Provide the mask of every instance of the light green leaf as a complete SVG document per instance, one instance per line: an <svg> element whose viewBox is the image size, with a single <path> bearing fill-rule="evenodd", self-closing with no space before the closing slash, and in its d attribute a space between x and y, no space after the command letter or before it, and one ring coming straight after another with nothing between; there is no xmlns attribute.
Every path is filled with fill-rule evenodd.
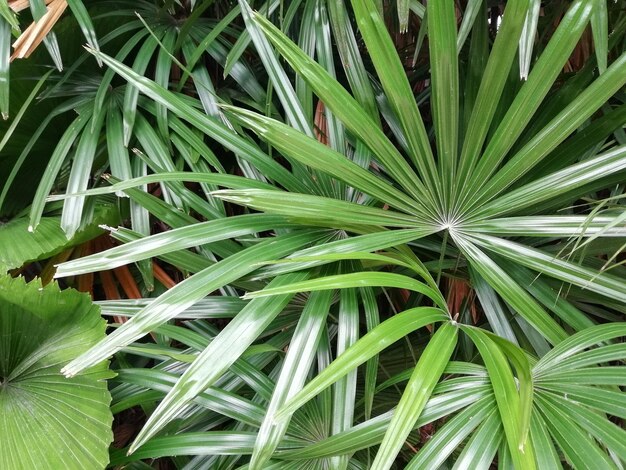
<svg viewBox="0 0 626 470"><path fill-rule="evenodd" d="M622 302L626 302L626 286L623 281L615 276L599 272L559 258L539 250L507 240L486 235L470 238L474 243L524 266L534 270L600 294Z"/></svg>
<svg viewBox="0 0 626 470"><path fill-rule="evenodd" d="M98 253L60 264L57 269L56 277L62 277L114 268L144 259L196 246L200 246L217 241L290 225L283 217L260 214L249 214L193 224L164 232L132 242Z"/></svg>
<svg viewBox="0 0 626 470"><path fill-rule="evenodd" d="M279 375L273 395L267 409L266 417L259 430L250 463L251 469L262 470L264 465L272 455L287 431L290 415L282 414L282 418L277 418L277 412L286 401L301 391L313 362L323 328L330 308L332 293L331 291L312 293L303 310Z"/></svg>
<svg viewBox="0 0 626 470"><path fill-rule="evenodd" d="M599 71L601 74L605 72L607 67L608 43L609 29L608 21L607 0L593 0L593 12L591 18L591 26L596 57Z"/></svg>
<svg viewBox="0 0 626 470"><path fill-rule="evenodd" d="M22 279L3 276L0 280L0 429L0 467L8 469L59 468L77 470L88 468L104 468L109 460L108 447L113 439L111 413L109 409L110 397L106 384L102 379L110 377L107 363L101 363L82 375L69 379L63 377L59 371L60 367L80 354L104 337L105 325L96 307L91 304L89 297L72 290L61 291L55 283L43 288L38 280L27 284Z"/></svg>
<svg viewBox="0 0 626 470"><path fill-rule="evenodd" d="M246 206L272 214L278 214L305 221L312 225L324 225L337 226L345 228L357 225L377 225L393 227L422 227L422 221L416 217L392 211L375 208L336 199L276 190L272 191L249 189L247 190L225 190L215 191L212 195L224 200Z"/></svg>
<svg viewBox="0 0 626 470"><path fill-rule="evenodd" d="M287 293L292 293L333 289L341 289L359 287L391 287L411 290L425 295L434 301L443 311L447 311L447 305L441 293L421 282L407 276L393 273L359 272L354 273L326 276L311 280L305 281L271 289L266 289L262 291L250 292L244 295L243 299L249 299Z"/></svg>
<svg viewBox="0 0 626 470"><path fill-rule="evenodd" d="M257 262L283 256L317 239L320 234L310 233L296 233L268 239L208 267L173 287L102 341L64 367L62 372L67 376L73 376L82 370L108 357L148 333L186 309L213 291L230 283L253 271Z"/></svg>
<svg viewBox="0 0 626 470"><path fill-rule="evenodd" d="M506 302L510 305L547 339L551 344L557 344L567 338L567 334L559 324L527 293L499 266L490 258L464 237L454 236L455 241L476 270Z"/></svg>
<svg viewBox="0 0 626 470"><path fill-rule="evenodd" d="M437 148L438 167L441 187L440 196L443 200L444 207L447 211L450 207L453 190L452 186L456 180L459 115L459 79L456 40L457 40L455 2L452 0L442 0L433 2L427 2L427 13L431 74L431 104ZM411 136L416 130L410 130L405 124L404 129L407 140L412 141ZM405 95L403 100L413 102L412 96ZM401 73L396 79L405 78L407 74ZM403 112L393 101L396 107L396 112ZM398 116L400 120L405 121L402 117Z"/></svg>
<svg viewBox="0 0 626 470"><path fill-rule="evenodd" d="M491 174L497 170L499 164L515 142L533 116L550 89L579 40L589 20L591 13L591 2L584 0L576 0L560 22L550 41L535 64L527 80L520 90L484 151L476 170L472 175L472 184L465 188L465 194L471 197L473 203L475 200L475 191L480 188Z"/></svg>
<svg viewBox="0 0 626 470"><path fill-rule="evenodd" d="M275 147L282 152L308 166L327 173L368 194L402 211L410 213L424 213L423 206L416 203L400 191L351 161L343 155L314 139L306 136L291 127L280 122L240 108L228 107L227 110L234 114L243 125L250 128Z"/></svg>
<svg viewBox="0 0 626 470"><path fill-rule="evenodd" d="M65 249L95 238L105 231L98 227L102 224L115 224L119 222L119 215L115 206L108 204L99 204L92 220L85 218L85 227L77 233L72 239L68 240L60 225L60 217L44 217L35 231L28 231L29 222L27 217L16 218L4 224L0 223L0 244L3 248L0 252L0 272L22 266L26 262L49 258Z"/></svg>
<svg viewBox="0 0 626 470"><path fill-rule="evenodd" d="M530 421L530 414L526 415L528 409L523 396L523 385L519 393L511 369L501 348L501 344L497 344L493 338L476 328L464 327L463 331L468 335L476 346L487 368L490 380L492 384L510 453L516 469L536 469L532 442L526 439L526 435ZM507 356L515 358L507 350Z"/></svg>
<svg viewBox="0 0 626 470"><path fill-rule="evenodd" d="M403 312L383 322L361 338L334 361L281 408L276 416L277 420L291 414L305 403L310 400L327 387L387 347L413 331L428 324L449 319L447 315L439 309L427 307L417 307Z"/></svg>
<svg viewBox="0 0 626 470"><path fill-rule="evenodd" d="M257 15L255 19L268 37L283 56L291 65L309 84L324 103L343 123L350 130L371 149L386 170L406 191L417 199L426 199L428 204L432 204L432 194L425 190L422 182L398 151L382 132L379 125L372 118L346 90L318 64L309 57L272 24L264 18ZM432 155L424 127L422 122L421 126L428 155ZM410 104L407 97L403 102L403 106L415 106L414 112L418 112L416 106ZM398 81L403 79L404 73L394 75ZM430 161L431 173L434 173L434 161ZM397 63L394 70L401 66L397 60L397 55L394 50L391 54L396 54ZM402 89L409 87L407 83ZM414 102L411 93L411 102Z"/></svg>
<svg viewBox="0 0 626 470"><path fill-rule="evenodd" d="M422 411L452 354L457 343L458 327L448 321L436 331L424 350L405 389L392 418L375 459L371 469L384 470L391 468L400 450Z"/></svg>
<svg viewBox="0 0 626 470"><path fill-rule="evenodd" d="M131 449L133 451L143 445L170 421L175 418L186 405L203 391L212 385L246 350L258 337L282 310L293 295L287 295L256 299L248 303L222 331L217 335L206 349L199 355L171 389L150 417L136 438ZM303 279L307 277L306 273L297 273L278 277L267 286L270 288Z"/></svg>

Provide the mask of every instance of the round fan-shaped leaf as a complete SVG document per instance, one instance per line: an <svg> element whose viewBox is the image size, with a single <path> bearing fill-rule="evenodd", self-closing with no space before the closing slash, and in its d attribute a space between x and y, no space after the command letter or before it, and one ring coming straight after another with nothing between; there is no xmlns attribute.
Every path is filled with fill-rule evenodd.
<svg viewBox="0 0 626 470"><path fill-rule="evenodd" d="M112 439L112 415L108 407L111 399L104 379L110 376L107 363L103 363L69 380L60 374L61 367L104 337L105 324L89 297L74 290L61 291L56 283L43 288L38 280L27 284L23 279L4 276L0 278L0 468L16 470L41 468L84 469L104 468L108 462L108 447Z"/></svg>

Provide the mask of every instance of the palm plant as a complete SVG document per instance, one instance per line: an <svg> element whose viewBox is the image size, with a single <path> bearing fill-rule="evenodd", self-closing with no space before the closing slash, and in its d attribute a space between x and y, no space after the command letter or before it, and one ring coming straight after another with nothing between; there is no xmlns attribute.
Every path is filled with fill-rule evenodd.
<svg viewBox="0 0 626 470"><path fill-rule="evenodd" d="M72 139L85 127L75 151L90 140L89 155L107 147L110 185L86 190L92 165L74 164L65 193L47 199L65 200L63 226L71 235L81 219L80 201L97 194L115 193L130 196L133 230L118 228L110 233L121 246L57 266L60 278L138 263L147 286L150 282L148 259L157 257L191 276L152 300L102 302L104 314L130 317L103 340L62 369L68 378L114 354L119 374L112 391L115 413L139 406L150 416L128 451L112 452L112 465L172 455L180 468L436 468L450 463L455 468L549 468L619 468L626 461L625 432L613 420L626 418L622 342L626 296L620 253L626 236L623 202L626 149L622 130L626 117L622 88L626 82L625 16L619 4L578 0L542 7L538 1L510 0L490 25L487 2L468 2L460 20L453 1L398 2L399 29L409 28L410 11L420 19L417 43L427 36L428 48L414 50L418 66L410 81L377 4L369 0L353 0L351 12L342 2L293 2L274 25L278 2L268 2L255 12L243 0L220 22L200 18L208 2L198 2L181 31L146 3L131 44L115 57L93 49L89 51L108 68L103 78ZM236 81L229 90L219 90L199 63L208 51ZM562 73L589 25L596 50L569 74ZM35 227L57 173L42 182L29 219ZM244 52L251 43L268 81L252 82ZM148 236L150 215L173 229ZM107 90L115 72L128 82L122 93ZM138 188L157 182L166 196L162 200ZM235 159L215 158L215 148L232 153ZM153 81L144 74L156 53ZM137 139L133 164L125 147ZM202 196L181 182L201 183ZM155 345L139 341L152 331ZM431 429L432 436L425 441L418 430ZM72 144L57 159L59 169ZM240 13L246 29L235 26ZM170 6L173 16L186 9ZM336 54L345 70L337 71ZM189 76L194 90L183 85Z"/></svg>

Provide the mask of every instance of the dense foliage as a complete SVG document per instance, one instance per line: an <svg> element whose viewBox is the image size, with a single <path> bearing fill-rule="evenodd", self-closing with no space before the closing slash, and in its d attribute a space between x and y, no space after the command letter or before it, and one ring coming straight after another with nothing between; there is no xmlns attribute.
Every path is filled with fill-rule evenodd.
<svg viewBox="0 0 626 470"><path fill-rule="evenodd" d="M277 469L622 468L626 461L626 366L625 200L626 162L626 5L623 0L494 1L270 0L266 2L2 0L0 4L0 111L6 116L0 148L1 269L90 292L111 326L107 337L63 357L53 375L65 399L90 400L86 392L70 384L110 359L115 376L108 381L114 418L110 465L137 468ZM25 444L11 462L41 458ZM16 324L0 306L0 333ZM0 443L10 442L11 428L3 427ZM0 368L0 406L7 376ZM8 354L0 341L0 366ZM12 33L15 59L9 62ZM98 441L110 442L104 428Z"/></svg>

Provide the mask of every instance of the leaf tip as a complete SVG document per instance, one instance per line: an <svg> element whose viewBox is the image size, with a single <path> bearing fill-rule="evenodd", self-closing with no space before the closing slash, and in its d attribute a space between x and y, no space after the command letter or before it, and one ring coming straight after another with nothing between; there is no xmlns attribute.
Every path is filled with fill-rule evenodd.
<svg viewBox="0 0 626 470"><path fill-rule="evenodd" d="M61 374L67 378L73 378L77 373L77 371L72 368L71 363L61 369Z"/></svg>

